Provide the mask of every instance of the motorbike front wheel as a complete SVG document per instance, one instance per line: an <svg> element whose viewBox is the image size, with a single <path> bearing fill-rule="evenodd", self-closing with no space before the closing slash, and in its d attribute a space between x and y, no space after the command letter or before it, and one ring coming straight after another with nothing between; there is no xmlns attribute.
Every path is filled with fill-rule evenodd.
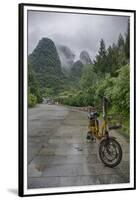
<svg viewBox="0 0 139 200"><path fill-rule="evenodd" d="M111 167L112 167L112 168L116 166L121 162L122 156L122 150L120 144L113 138L107 138L109 139L105 139L100 142L99 151L99 155L101 160L106 166Z"/></svg>

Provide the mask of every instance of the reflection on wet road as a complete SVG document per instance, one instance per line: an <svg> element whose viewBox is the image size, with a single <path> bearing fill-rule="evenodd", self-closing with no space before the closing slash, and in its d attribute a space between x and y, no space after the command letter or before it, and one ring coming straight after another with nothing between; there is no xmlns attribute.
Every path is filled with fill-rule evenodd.
<svg viewBox="0 0 139 200"><path fill-rule="evenodd" d="M87 123L88 125L87 117L87 113L68 108L63 106L53 105L48 105L42 104L33 109L29 109L28 118L28 188L40 188L55 187L72 186L91 185L104 184L121 183L125 183L129 182L129 145L125 138L113 131L112 134L115 135L120 142L123 150L123 158L121 163L116 167L112 169L105 166L102 163L99 159L98 152L98 143L90 142L86 141Z"/></svg>

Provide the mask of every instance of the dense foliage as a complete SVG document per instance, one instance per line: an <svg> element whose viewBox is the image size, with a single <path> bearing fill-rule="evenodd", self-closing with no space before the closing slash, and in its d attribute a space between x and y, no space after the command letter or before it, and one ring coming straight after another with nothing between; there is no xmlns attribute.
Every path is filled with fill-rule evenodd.
<svg viewBox="0 0 139 200"><path fill-rule="evenodd" d="M37 97L31 93L29 93L28 96L28 103L29 107L34 107L37 103Z"/></svg>
<svg viewBox="0 0 139 200"><path fill-rule="evenodd" d="M117 43L114 43L106 49L105 43L103 39L100 40L100 47L97 54L95 59L92 64L84 66L79 74L80 74L80 80L78 83L78 87L71 88L70 90L65 92L64 95L59 94L59 101L64 104L75 106L87 106L89 105L97 107L100 103L99 94L107 96L111 101L110 112L118 113L118 114L122 115L125 120L125 122L128 126L129 117L130 99L130 89L129 85L130 77L129 54L129 29L127 33L124 38L120 33Z"/></svg>

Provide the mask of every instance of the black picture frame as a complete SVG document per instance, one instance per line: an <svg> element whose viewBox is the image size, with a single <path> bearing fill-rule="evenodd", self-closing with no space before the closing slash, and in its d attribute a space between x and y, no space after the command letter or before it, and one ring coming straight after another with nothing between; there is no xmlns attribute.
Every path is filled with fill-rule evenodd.
<svg viewBox="0 0 139 200"><path fill-rule="evenodd" d="M132 190L136 189L136 12L137 11L133 10L115 9L105 8L80 7L55 5L35 4L21 3L18 8L19 10L19 20L18 18L19 25L18 23L19 31L19 42L18 40L19 46L19 75L18 73L19 79L19 93L18 97L19 107L19 114L18 112L19 120L19 127L18 146L19 154L18 161L19 159L18 166L18 170L19 168L18 175L18 193L20 197L31 196L53 195L63 194L80 193L100 192L113 191L128 190ZM24 13L26 7L31 8L29 7L49 8L56 9L54 8L59 8L63 10L64 13L64 9L73 9L86 11L97 11L118 12L123 14L126 13L132 14L134 23L133 24L133 29L134 34L133 35L134 39L133 43L134 59L133 57L134 63L133 69L134 75L134 82L132 83L134 86L134 95L133 99L134 113L134 149L133 147L134 160L133 167L134 165L133 173L133 177L134 181L132 187L103 189L84 190L76 191L70 191L50 192L38 193L40 192L32 193L26 193L25 190L24 185L25 181L24 178L25 174L24 169L24 156L25 152L24 141L24 126L25 122L24 117L25 100L26 100L24 96L24 65L24 51L25 46L24 23L25 20Z"/></svg>

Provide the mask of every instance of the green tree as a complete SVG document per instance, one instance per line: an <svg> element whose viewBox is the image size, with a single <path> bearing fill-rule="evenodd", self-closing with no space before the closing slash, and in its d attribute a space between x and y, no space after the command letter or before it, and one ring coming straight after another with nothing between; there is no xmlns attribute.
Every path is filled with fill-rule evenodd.
<svg viewBox="0 0 139 200"><path fill-rule="evenodd" d="M37 103L37 97L29 92L28 97L28 106L30 107L34 107Z"/></svg>
<svg viewBox="0 0 139 200"><path fill-rule="evenodd" d="M47 97L52 97L54 94L54 90L51 88L46 88L45 91L44 95L42 96Z"/></svg>
<svg viewBox="0 0 139 200"><path fill-rule="evenodd" d="M28 87L31 94L37 97L37 102L41 102L41 98L39 86L36 76L36 75L31 64L28 64Z"/></svg>
<svg viewBox="0 0 139 200"><path fill-rule="evenodd" d="M130 56L130 22L128 21L127 33L125 35L125 54L127 59L129 60Z"/></svg>
<svg viewBox="0 0 139 200"><path fill-rule="evenodd" d="M98 78L97 74L94 72L94 66L92 65L89 65L85 66L82 72L82 75L80 81L81 88L84 90L84 89L87 90L85 89L93 86L96 85Z"/></svg>
<svg viewBox="0 0 139 200"><path fill-rule="evenodd" d="M113 103L114 106L117 111L121 113L127 118L129 117L130 101L130 76L129 65L128 65L121 67L121 69L119 71L118 77L113 79L113 88L111 92L111 96Z"/></svg>
<svg viewBox="0 0 139 200"><path fill-rule="evenodd" d="M102 38L100 41L100 48L99 46L98 56L97 54L95 61L94 59L94 64L96 73L100 73L104 75L105 77L105 73L108 71L107 66L107 58L106 60L107 56L107 53L104 40Z"/></svg>
<svg viewBox="0 0 139 200"><path fill-rule="evenodd" d="M122 50L124 49L124 39L122 35L120 33L118 40L118 48Z"/></svg>

